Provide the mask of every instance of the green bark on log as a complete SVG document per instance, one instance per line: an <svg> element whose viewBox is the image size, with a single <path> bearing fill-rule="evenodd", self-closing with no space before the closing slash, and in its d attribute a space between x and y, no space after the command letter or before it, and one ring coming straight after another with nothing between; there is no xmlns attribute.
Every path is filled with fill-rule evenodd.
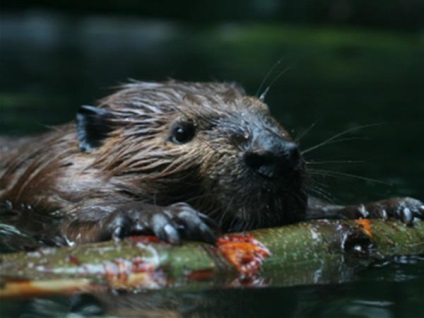
<svg viewBox="0 0 424 318"><path fill-rule="evenodd" d="M94 292L115 289L134 290L169 287L189 289L216 286L232 286L266 284L271 279L273 285L286 285L337 282L349 280L357 269L378 260L399 255L409 255L424 254L424 222L415 222L414 226L408 227L398 221L367 220L363 221L341 220L318 220L282 227L252 231L246 237L249 244L243 248L237 247L229 252L221 247L231 246L231 235L215 246L194 242L187 242L178 246L157 242L144 238L129 238L117 243L113 241L60 248L43 248L34 252L5 254L0 256L0 296L7 297L56 293L70 293L86 291ZM237 267L230 260L232 255L239 259ZM255 251L255 245L259 252Z"/></svg>

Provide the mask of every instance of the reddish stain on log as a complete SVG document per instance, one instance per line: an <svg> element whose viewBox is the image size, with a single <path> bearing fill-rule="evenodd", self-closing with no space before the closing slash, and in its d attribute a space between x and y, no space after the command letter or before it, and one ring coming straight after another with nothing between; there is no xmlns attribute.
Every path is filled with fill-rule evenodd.
<svg viewBox="0 0 424 318"><path fill-rule="evenodd" d="M368 237L372 238L373 234L371 226L372 223L371 220L367 219L359 219L354 221L360 225L363 231Z"/></svg>
<svg viewBox="0 0 424 318"><path fill-rule="evenodd" d="M192 279L196 281L203 281L212 279L214 275L213 271L210 269L202 269L204 270L199 270L193 271L187 274L186 275L187 278Z"/></svg>
<svg viewBox="0 0 424 318"><path fill-rule="evenodd" d="M18 279L7 279L4 284L0 289L0 299L5 298L14 298L18 297L23 299L60 293L70 295L83 292L97 292L104 291L103 286L97 286L86 281L80 279L61 281L29 281L31 280L26 281Z"/></svg>
<svg viewBox="0 0 424 318"><path fill-rule="evenodd" d="M131 271L135 273L146 272L153 272L155 271L155 267L150 263L146 263L142 258L138 257L137 257L133 259L132 260L132 266Z"/></svg>
<svg viewBox="0 0 424 318"><path fill-rule="evenodd" d="M122 259L117 259L92 266L91 268L84 266L88 274L95 274L105 279L108 284L105 285L102 281L98 282L93 282L89 279L81 278L58 279L36 280L30 280L15 278L7 278L2 276L5 285L0 286L0 299L4 297L33 297L52 294L73 294L83 292L87 292L102 291L106 288L128 288L161 287L165 286L169 283L167 277L163 272L147 261L139 257L136 257L130 260ZM80 262L75 256L69 256L69 261L74 264Z"/></svg>
<svg viewBox="0 0 424 318"><path fill-rule="evenodd" d="M81 265L81 263L78 258L79 257L73 256L75 255L70 255L69 258L68 257L70 263L74 265L79 266Z"/></svg>
<svg viewBox="0 0 424 318"><path fill-rule="evenodd" d="M250 234L228 234L218 239L217 244L218 249L225 258L242 274L246 276L252 276L258 272L265 257L269 257L271 253L264 245L258 241Z"/></svg>
<svg viewBox="0 0 424 318"><path fill-rule="evenodd" d="M152 235L140 235L138 236L131 236L130 239L132 242L137 243L147 244L152 243L156 243L160 242L158 238Z"/></svg>
<svg viewBox="0 0 424 318"><path fill-rule="evenodd" d="M150 281L153 277L156 270L154 266L150 263L146 263L142 258L137 257L130 260L120 259L116 259L110 262L104 263L104 276L108 281L124 285L128 282L128 279L131 274L138 274L142 273L149 274L146 278Z"/></svg>

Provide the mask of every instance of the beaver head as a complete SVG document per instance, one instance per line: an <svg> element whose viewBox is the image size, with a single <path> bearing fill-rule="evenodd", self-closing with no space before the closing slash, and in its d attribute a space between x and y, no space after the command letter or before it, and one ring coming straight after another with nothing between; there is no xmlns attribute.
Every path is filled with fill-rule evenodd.
<svg viewBox="0 0 424 318"><path fill-rule="evenodd" d="M258 98L246 96L243 90L235 84L219 83L193 83L169 81L162 83L149 83L137 82L125 86L116 93L102 100L99 107L82 106L77 116L77 129L81 149L96 157L93 166L108 175L110 185L125 196L159 205L166 205L181 201L189 203L196 209L210 216L225 230L239 230L287 224L304 218L307 198L304 189L304 162L298 147L289 134L270 114L267 106Z"/></svg>

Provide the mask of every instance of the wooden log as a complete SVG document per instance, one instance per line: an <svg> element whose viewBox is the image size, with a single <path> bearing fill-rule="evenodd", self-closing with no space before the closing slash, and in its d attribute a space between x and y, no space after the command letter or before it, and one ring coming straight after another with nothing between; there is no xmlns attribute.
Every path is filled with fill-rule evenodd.
<svg viewBox="0 0 424 318"><path fill-rule="evenodd" d="M214 286L263 285L272 280L273 285L286 285L337 282L348 280L356 270L376 261L399 255L424 254L424 223L418 221L412 226L407 226L396 220L316 220L282 227L258 230L247 233L228 234L220 238L215 246L192 241L176 246L160 242L154 237L141 236L133 237L120 241L113 241L58 248L41 248L34 252L2 254L0 258L0 297L32 296L59 293L101 292L114 289L135 290L166 288L179 288L188 289Z"/></svg>

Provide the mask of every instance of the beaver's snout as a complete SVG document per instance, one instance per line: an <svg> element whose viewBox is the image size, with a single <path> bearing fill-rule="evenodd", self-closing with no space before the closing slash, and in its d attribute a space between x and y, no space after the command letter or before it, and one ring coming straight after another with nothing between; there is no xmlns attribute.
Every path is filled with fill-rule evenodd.
<svg viewBox="0 0 424 318"><path fill-rule="evenodd" d="M261 135L254 139L251 145L244 155L244 160L247 166L257 172L260 176L272 179L291 176L300 169L302 160L298 145L294 142L278 136Z"/></svg>

